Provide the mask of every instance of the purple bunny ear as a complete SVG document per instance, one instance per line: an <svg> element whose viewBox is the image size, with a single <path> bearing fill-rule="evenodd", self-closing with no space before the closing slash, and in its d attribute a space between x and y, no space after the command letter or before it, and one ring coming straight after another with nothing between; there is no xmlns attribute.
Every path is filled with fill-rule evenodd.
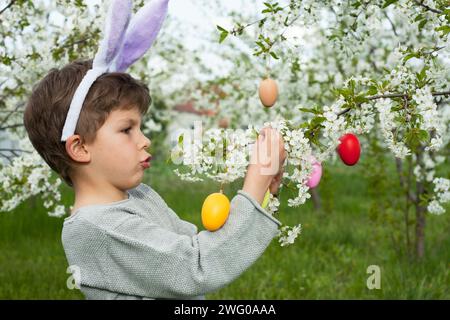
<svg viewBox="0 0 450 320"><path fill-rule="evenodd" d="M113 67L116 71L121 72L125 71L128 67L141 57L151 46L155 40L160 30L168 11L168 4L169 0L153 0L141 8L132 19L129 27L125 35L123 45L116 58Z"/></svg>
<svg viewBox="0 0 450 320"><path fill-rule="evenodd" d="M126 31L131 17L132 7L132 0L112 0L112 3L109 8L105 23L104 37L100 43L99 48L93 62L93 68L98 67L107 67L112 63L122 45L124 37Z"/></svg>

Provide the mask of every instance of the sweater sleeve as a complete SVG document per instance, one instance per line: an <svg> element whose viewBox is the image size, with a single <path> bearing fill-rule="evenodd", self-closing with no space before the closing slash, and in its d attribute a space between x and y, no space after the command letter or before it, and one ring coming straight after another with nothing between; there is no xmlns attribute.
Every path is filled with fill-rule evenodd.
<svg viewBox="0 0 450 320"><path fill-rule="evenodd" d="M194 224L184 220L180 219L178 215L169 207L167 205L166 210L167 208L167 213L175 225L178 233L187 235L192 236L196 234L197 234L198 230L197 226Z"/></svg>
<svg viewBox="0 0 450 320"><path fill-rule="evenodd" d="M153 201L158 208L162 208L167 215L170 220L175 227L177 233L184 234L190 236L197 234L198 230L196 225L189 222L181 219L167 204L164 200L154 189L147 185L142 182L137 189L142 192L142 195L148 202Z"/></svg>
<svg viewBox="0 0 450 320"><path fill-rule="evenodd" d="M279 222L263 210L259 204L241 189L231 202L230 215L222 228L214 232L202 231L191 236L173 232L145 220L136 215L129 215L121 219L120 224L108 230L103 230L107 240L107 252L102 269L106 271L108 280L108 290L134 295L158 298L173 298L199 296L218 289L231 282L255 262L264 251L277 233Z"/></svg>

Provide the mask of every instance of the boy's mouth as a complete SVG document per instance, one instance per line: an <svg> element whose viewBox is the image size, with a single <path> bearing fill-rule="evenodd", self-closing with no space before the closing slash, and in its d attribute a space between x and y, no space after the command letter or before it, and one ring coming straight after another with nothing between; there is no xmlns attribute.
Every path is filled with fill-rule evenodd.
<svg viewBox="0 0 450 320"><path fill-rule="evenodd" d="M150 161L152 157L150 156L148 157L144 160L140 162L143 167L145 168L149 168L150 166Z"/></svg>

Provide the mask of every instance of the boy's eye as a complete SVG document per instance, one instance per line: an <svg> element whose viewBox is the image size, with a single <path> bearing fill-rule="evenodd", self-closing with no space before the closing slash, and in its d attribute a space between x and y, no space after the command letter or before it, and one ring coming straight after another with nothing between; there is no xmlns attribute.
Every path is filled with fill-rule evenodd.
<svg viewBox="0 0 450 320"><path fill-rule="evenodd" d="M128 134L131 129L131 127L129 127L121 131L123 132L127 134Z"/></svg>

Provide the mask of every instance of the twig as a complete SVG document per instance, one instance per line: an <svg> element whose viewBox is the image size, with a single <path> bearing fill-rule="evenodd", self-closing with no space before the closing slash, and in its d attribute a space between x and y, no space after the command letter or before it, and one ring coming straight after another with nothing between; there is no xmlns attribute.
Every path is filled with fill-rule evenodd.
<svg viewBox="0 0 450 320"><path fill-rule="evenodd" d="M248 25L243 26L243 29L242 30L250 26L260 22L268 18L266 17L263 18L258 20L257 20L253 22L246 24ZM287 5L283 7L282 6L282 10L283 10L288 7L291 6L289 5L291 4Z"/></svg>
<svg viewBox="0 0 450 320"><path fill-rule="evenodd" d="M443 46L441 47L437 47L431 51L425 52L422 53L425 54L429 55L433 53L441 50L447 47Z"/></svg>
<svg viewBox="0 0 450 320"><path fill-rule="evenodd" d="M13 5L16 1L17 0L12 0L7 6L0 11L0 15Z"/></svg>
<svg viewBox="0 0 450 320"><path fill-rule="evenodd" d="M4 125L13 113L17 112L19 108L23 106L23 104L22 103L18 103L15 108L14 110L10 111L0 123L0 126Z"/></svg>
<svg viewBox="0 0 450 320"><path fill-rule="evenodd" d="M73 46L77 44L80 44L85 42L89 40L89 38L86 38L82 39L72 42L67 43L59 47L63 49L66 48Z"/></svg>
<svg viewBox="0 0 450 320"><path fill-rule="evenodd" d="M25 126L22 124L13 124L15 125L3 126L5 127L0 127L0 131L3 130L15 128L21 127Z"/></svg>
<svg viewBox="0 0 450 320"><path fill-rule="evenodd" d="M384 14L387 19L390 23L395 36L399 37L398 36L398 32L397 34L396 28L393 22L388 15L386 11L383 11Z"/></svg>
<svg viewBox="0 0 450 320"><path fill-rule="evenodd" d="M443 12L440 10L433 8L432 8L427 5L423 3L423 1L424 0L420 1L415 0L414 2L420 6L421 6L427 10L425 11L430 11L438 14L442 14Z"/></svg>
<svg viewBox="0 0 450 320"><path fill-rule="evenodd" d="M32 151L25 150L21 149L9 148L0 148L0 152L6 152L4 151L10 152L16 154L17 151L26 153L30 153L31 155Z"/></svg>

